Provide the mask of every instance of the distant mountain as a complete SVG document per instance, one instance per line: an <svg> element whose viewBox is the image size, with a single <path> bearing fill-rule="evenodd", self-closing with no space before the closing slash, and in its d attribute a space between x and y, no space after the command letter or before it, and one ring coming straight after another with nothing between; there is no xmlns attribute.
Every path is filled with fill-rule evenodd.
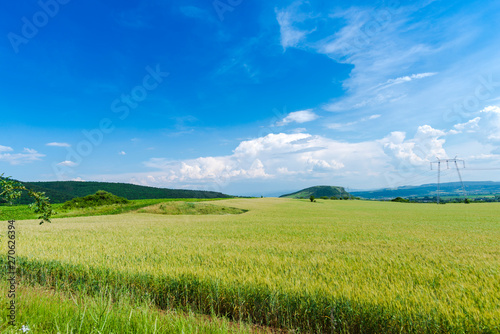
<svg viewBox="0 0 500 334"><path fill-rule="evenodd" d="M433 183L434 184L426 184L418 186L405 186L393 189L389 188L367 191L355 191L351 192L354 196L358 196L362 198L373 199L391 199L396 197L411 198L423 197L427 196L432 197L437 195L437 184ZM483 195L500 194L500 182L484 181L474 181L470 182L464 182L464 186L466 191L469 196L474 195ZM463 196L462 186L460 182L452 182L448 183L440 183L440 196Z"/></svg>
<svg viewBox="0 0 500 334"><path fill-rule="evenodd" d="M325 196L329 197L345 198L349 197L349 193L345 191L344 187L332 186L314 186L289 194L282 195L279 197L294 198L309 198L312 194L315 198L319 198Z"/></svg>
<svg viewBox="0 0 500 334"><path fill-rule="evenodd" d="M137 199L174 198L230 198L231 196L219 192L196 190L174 189L159 188L123 183L96 182L88 181L83 182L79 181L52 181L48 182L22 182L26 187L35 191L44 192L50 199L52 203L62 203L77 197L81 197L93 194L99 190L103 190L113 194L130 200ZM19 204L25 204L33 202L25 193L21 198L14 203Z"/></svg>

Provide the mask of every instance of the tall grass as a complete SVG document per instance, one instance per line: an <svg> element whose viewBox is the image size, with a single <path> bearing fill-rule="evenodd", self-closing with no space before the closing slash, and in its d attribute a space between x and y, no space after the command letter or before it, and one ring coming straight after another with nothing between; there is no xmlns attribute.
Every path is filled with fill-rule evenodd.
<svg viewBox="0 0 500 334"><path fill-rule="evenodd" d="M164 311L157 309L148 297L132 298L130 294L123 291L119 296L115 296L105 291L101 294L93 296L68 292L49 290L38 286L34 287L21 285L17 290L17 311L16 326L11 326L6 320L4 307L0 312L0 333L21 333L20 328L26 325L29 334L46 333L76 334L103 333L111 334L160 333L210 333L217 334L240 333L249 333L253 331L252 327L243 323L232 323L225 319L203 317L190 312ZM7 305L6 294L1 294L0 301L2 305ZM6 285L3 281L0 285L2 293L6 289Z"/></svg>
<svg viewBox="0 0 500 334"><path fill-rule="evenodd" d="M34 222L20 222L19 246L22 263L19 271L27 280L98 295L106 288L118 296L123 291L149 295L160 308L180 307L208 314L213 313L269 326L315 332L358 333L497 333L500 327L500 205L493 203L486 205L448 205L412 204L348 201L307 201L280 199L232 199L213 204L250 209L245 215L210 216L164 216L148 214L127 214L115 216L87 217L55 220L51 225L39 226Z"/></svg>

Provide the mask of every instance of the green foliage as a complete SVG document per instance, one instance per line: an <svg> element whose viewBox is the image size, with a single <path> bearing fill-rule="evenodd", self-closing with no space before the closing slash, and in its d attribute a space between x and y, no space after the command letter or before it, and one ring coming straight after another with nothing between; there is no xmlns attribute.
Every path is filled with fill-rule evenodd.
<svg viewBox="0 0 500 334"><path fill-rule="evenodd" d="M127 204L131 202L125 198L117 196L106 191L99 190L94 194L79 198L75 198L71 200L64 203L61 207L61 209L66 210L78 208L89 208L101 206L105 205L120 204Z"/></svg>
<svg viewBox="0 0 500 334"><path fill-rule="evenodd" d="M6 202L10 204L15 200L21 197L22 193L26 192L28 195L34 202L29 205L29 207L32 211L38 215L37 218L41 219L40 224L44 222L50 222L51 216L55 213L52 209L49 199L44 192L36 192L31 189L26 188L23 184L17 181L13 180L8 177L6 179L1 173L0 178L0 198ZM17 217L11 217L8 219L17 219Z"/></svg>
<svg viewBox="0 0 500 334"><path fill-rule="evenodd" d="M309 198L311 202L315 201L315 198L312 194Z"/></svg>
<svg viewBox="0 0 500 334"><path fill-rule="evenodd" d="M401 197L397 197L395 198L390 201L395 202L409 203L410 201L407 199Z"/></svg>
<svg viewBox="0 0 500 334"><path fill-rule="evenodd" d="M179 201L172 201L170 202L166 202L146 207L137 211L140 213L149 213L173 215L215 215L236 214L240 214L248 211L248 210L204 203L198 203Z"/></svg>

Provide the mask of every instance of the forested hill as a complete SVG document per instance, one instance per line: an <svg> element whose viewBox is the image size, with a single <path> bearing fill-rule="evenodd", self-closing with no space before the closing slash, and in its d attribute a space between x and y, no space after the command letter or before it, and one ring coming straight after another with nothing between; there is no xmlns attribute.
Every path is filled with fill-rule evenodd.
<svg viewBox="0 0 500 334"><path fill-rule="evenodd" d="M231 196L218 192L197 190L173 189L159 188L123 183L95 182L89 181L82 182L80 181L50 181L48 182L23 182L27 188L37 191L46 193L52 203L62 203L77 197L81 197L93 194L99 190L103 190L113 194L130 200L137 199L174 198L230 198ZM25 204L33 202L27 195L23 194L22 198L14 203L17 204Z"/></svg>
<svg viewBox="0 0 500 334"><path fill-rule="evenodd" d="M294 198L308 198L313 195L315 198L325 197L323 196L329 197L346 198L350 195L343 187L333 186L315 186L311 187L289 194L282 195L279 197Z"/></svg>
<svg viewBox="0 0 500 334"><path fill-rule="evenodd" d="M411 198L429 196L436 196L437 190L437 184L423 184L425 185L413 186L405 186L393 189L388 188L368 191L353 191L352 194L363 198L374 199L391 199L396 197ZM463 184L468 196L500 194L500 182L484 181L465 181ZM463 196L462 184L459 182L452 182L448 183L440 183L440 192L441 196Z"/></svg>

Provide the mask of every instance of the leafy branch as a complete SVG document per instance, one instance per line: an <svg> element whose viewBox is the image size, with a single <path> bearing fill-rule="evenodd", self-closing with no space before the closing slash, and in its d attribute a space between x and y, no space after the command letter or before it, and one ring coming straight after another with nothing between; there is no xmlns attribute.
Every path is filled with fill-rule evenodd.
<svg viewBox="0 0 500 334"><path fill-rule="evenodd" d="M33 198L34 202L28 206L36 213L39 214L38 219L41 219L40 225L46 222L51 222L50 220L51 216L56 213L52 209L49 199L44 192L36 192L29 189L24 186L25 185L15 180L11 180L10 177L3 177L3 174L0 174L0 199L3 199L12 204L12 201L20 197L22 192L22 191L26 191L29 196Z"/></svg>

